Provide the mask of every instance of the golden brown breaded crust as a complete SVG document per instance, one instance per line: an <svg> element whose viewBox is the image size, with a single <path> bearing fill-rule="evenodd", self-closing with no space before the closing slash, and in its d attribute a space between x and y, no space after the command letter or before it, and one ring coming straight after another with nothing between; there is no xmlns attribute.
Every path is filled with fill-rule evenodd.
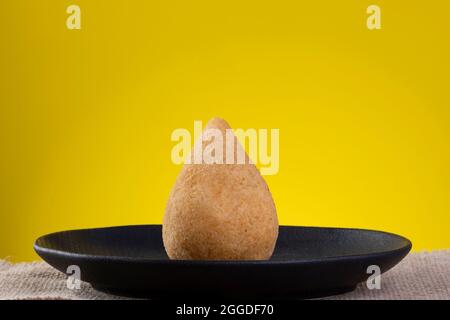
<svg viewBox="0 0 450 320"><path fill-rule="evenodd" d="M276 210L271 194L266 183L255 166L247 161L246 164L185 164L180 173L170 194L163 222L163 242L168 255L171 259L232 260L263 260L271 258L278 235L278 222ZM225 130L231 128L223 119L214 118L207 124L206 129L213 128L221 130L225 138ZM239 144L236 138L236 144L241 148Z"/></svg>

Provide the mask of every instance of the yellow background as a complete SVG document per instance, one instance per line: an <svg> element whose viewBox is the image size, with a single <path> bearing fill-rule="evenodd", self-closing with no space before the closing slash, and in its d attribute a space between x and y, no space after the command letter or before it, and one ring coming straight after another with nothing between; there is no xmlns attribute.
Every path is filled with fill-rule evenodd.
<svg viewBox="0 0 450 320"><path fill-rule="evenodd" d="M31 247L36 237L46 233L66 229L115 225L161 223L168 194L180 168L172 163L170 133L177 128L193 129L194 120L206 121L213 116L223 116L234 128L280 128L280 170L278 175L266 177L276 203L281 224L358 227L379 229L399 233L410 238L416 250L450 247L450 42L449 1L439 1L213 1L9 0L2 3L0 25L1 42L0 61L0 255L16 261L37 259ZM369 31L366 27L366 7L374 3L381 5L383 30ZM66 28L66 6L76 3L82 9L82 31L71 31Z"/></svg>

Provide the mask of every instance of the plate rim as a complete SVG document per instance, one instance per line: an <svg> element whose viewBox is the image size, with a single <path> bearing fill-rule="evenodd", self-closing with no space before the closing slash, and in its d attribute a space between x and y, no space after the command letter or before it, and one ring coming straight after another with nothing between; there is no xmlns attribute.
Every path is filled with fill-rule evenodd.
<svg viewBox="0 0 450 320"><path fill-rule="evenodd" d="M57 255L64 258L73 258L85 260L98 260L141 264L146 263L156 265L179 265L202 266L216 265L219 266L261 266L268 265L272 266L281 265L311 264L338 261L348 261L380 257L404 252L407 254L412 250L412 242L406 237L390 232L370 229L358 228L337 227L305 226L281 225L278 227L290 228L327 229L354 231L360 231L374 233L382 233L390 236L399 238L405 242L405 245L396 249L380 251L370 253L335 256L308 259L282 260L183 260L159 259L141 258L121 256L110 256L70 252L39 246L38 242L46 237L53 236L58 234L81 231L114 229L135 227L154 226L154 227L163 226L160 224L137 224L135 225L128 225L73 229L54 232L43 235L37 238L34 243L33 247L36 253L42 258L41 254L52 255Z"/></svg>

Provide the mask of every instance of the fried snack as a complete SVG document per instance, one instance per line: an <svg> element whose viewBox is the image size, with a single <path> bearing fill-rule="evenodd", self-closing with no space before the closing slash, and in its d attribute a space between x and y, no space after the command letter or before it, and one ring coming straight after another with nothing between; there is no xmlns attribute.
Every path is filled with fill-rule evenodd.
<svg viewBox="0 0 450 320"><path fill-rule="evenodd" d="M270 258L273 252L278 235L278 221L275 205L267 185L257 168L249 160L235 136L231 135L236 147L244 153L246 159L245 164L208 164L204 163L194 164L194 151L190 156L190 164L186 163L183 167L170 194L163 222L163 240L165 249L170 259L189 260L265 260ZM224 138L223 163L226 157L225 144L226 130L231 128L223 119L214 118L208 122L203 134L207 133L209 129L219 129ZM204 151L208 144L202 140L197 145L197 150ZM237 161L236 154L233 159Z"/></svg>

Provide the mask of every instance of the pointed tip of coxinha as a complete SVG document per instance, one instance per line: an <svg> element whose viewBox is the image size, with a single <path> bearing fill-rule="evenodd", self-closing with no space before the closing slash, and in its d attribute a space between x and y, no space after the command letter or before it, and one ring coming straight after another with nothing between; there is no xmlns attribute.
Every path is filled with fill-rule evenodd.
<svg viewBox="0 0 450 320"><path fill-rule="evenodd" d="M239 164L241 165L246 164L254 166L249 157L247 153L241 144L238 139L234 134L231 127L227 121L219 117L212 117L207 123L203 132L203 136L206 135L208 130L218 130L222 133L223 145L219 147L223 147L223 162L228 164L226 157L227 150L225 150L227 147L228 131L232 132L230 137L235 141L231 143L234 146L231 152L233 153L232 158L233 159L231 164ZM205 141L201 140L197 142L197 147L202 149L193 152L203 152L210 142L209 143L209 138ZM237 153L242 154L243 159L243 163L238 163L238 157ZM195 163L194 155L192 154L189 156L191 161L187 164ZM203 159L201 164L204 164Z"/></svg>
<svg viewBox="0 0 450 320"><path fill-rule="evenodd" d="M206 126L206 129L218 129L222 131L226 130L227 129L231 129L230 125L223 119L218 117L212 117L208 122Z"/></svg>

